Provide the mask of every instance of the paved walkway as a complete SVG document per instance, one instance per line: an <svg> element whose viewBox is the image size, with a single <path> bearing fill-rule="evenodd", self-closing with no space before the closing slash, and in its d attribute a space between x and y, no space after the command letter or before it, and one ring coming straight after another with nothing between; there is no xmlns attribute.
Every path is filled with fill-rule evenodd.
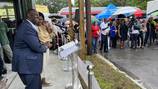
<svg viewBox="0 0 158 89"><path fill-rule="evenodd" d="M151 48L137 49L128 49L130 48L122 49L113 49L108 53L104 53L100 54L102 55L108 59L112 62L118 67L122 70L126 72L132 77L137 80L143 83L146 88L147 86L147 89L158 89L158 58L158 49L154 47L149 47Z"/></svg>
<svg viewBox="0 0 158 89"><path fill-rule="evenodd" d="M47 76L49 81L52 83L52 86L48 87L43 87L43 89L65 89L65 87L66 85L71 83L72 75L70 70L70 72L66 72L63 70L64 66L63 66L65 62L58 59L57 56L58 55L56 55L51 52L50 54L50 58L47 70L46 70L48 74ZM8 89L24 89L24 85L23 84L19 78L19 77L17 74L15 78Z"/></svg>
<svg viewBox="0 0 158 89"><path fill-rule="evenodd" d="M8 89L8 85L9 87L10 85L15 78L16 77L16 73L13 73L11 70L11 64L6 64L7 70L7 74L3 75L2 81L1 79L0 82L0 89L4 89ZM5 88L5 87L6 87L7 88Z"/></svg>

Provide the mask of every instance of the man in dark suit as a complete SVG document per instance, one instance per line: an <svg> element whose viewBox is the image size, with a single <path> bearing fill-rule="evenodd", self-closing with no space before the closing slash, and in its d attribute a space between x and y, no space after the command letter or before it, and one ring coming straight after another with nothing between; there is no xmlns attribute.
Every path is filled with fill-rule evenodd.
<svg viewBox="0 0 158 89"><path fill-rule="evenodd" d="M0 80L1 80L3 67L3 62L1 56L0 57Z"/></svg>
<svg viewBox="0 0 158 89"><path fill-rule="evenodd" d="M42 70L43 62L43 52L46 52L46 49L50 46L46 44L42 45L39 40L38 37L37 33L38 29L37 29L36 25L38 21L38 16L39 16L36 10L32 9L28 11L27 15L27 19L22 22L18 28L15 37L15 41L13 51L13 57L12 66L12 70L18 73L22 81L26 87L24 88L27 89L42 89L41 81L41 77L40 74Z"/></svg>

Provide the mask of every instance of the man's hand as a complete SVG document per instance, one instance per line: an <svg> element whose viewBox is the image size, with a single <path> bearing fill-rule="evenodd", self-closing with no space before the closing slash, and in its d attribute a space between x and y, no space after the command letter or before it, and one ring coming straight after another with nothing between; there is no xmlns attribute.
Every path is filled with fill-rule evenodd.
<svg viewBox="0 0 158 89"><path fill-rule="evenodd" d="M48 48L51 48L52 46L52 45L49 41L49 45Z"/></svg>
<svg viewBox="0 0 158 89"><path fill-rule="evenodd" d="M52 46L52 44L50 42L46 42L45 45L49 48L53 47Z"/></svg>

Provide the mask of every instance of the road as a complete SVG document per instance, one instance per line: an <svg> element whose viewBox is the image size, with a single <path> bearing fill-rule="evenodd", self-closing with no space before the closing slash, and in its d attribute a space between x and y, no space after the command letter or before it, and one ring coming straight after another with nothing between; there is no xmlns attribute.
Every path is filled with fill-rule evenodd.
<svg viewBox="0 0 158 89"><path fill-rule="evenodd" d="M122 49L111 49L109 53L101 53L101 54L113 63L122 70L124 71L132 77L137 80L140 80L147 89L158 89L158 58L158 48L154 47L149 47L151 48L137 49L128 49L130 48Z"/></svg>

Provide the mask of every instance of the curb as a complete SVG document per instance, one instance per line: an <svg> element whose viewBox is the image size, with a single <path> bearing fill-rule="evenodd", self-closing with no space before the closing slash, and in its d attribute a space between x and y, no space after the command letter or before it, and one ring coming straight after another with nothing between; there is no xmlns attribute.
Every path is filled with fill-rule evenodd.
<svg viewBox="0 0 158 89"><path fill-rule="evenodd" d="M115 70L120 73L123 74L133 82L141 88L143 89L147 89L140 80L136 80L129 76L126 72L122 71L111 62L99 54L96 54L96 56L104 61Z"/></svg>

